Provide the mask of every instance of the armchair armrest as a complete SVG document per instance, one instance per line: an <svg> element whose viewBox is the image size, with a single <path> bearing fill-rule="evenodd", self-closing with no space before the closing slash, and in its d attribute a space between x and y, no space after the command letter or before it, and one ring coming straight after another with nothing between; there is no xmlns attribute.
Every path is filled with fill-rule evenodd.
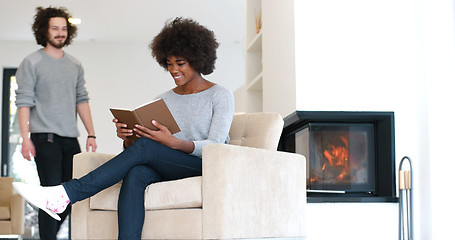
<svg viewBox="0 0 455 240"><path fill-rule="evenodd" d="M24 233L24 223L25 207L24 209L25 202L23 198L18 194L13 194L11 197L10 203L11 215L11 232L12 234L21 235Z"/></svg>
<svg viewBox="0 0 455 240"><path fill-rule="evenodd" d="M213 144L203 147L203 174L202 181L203 203L203 235L205 239L248 238L273 237L305 237L306 183L306 166L305 157L298 154L223 144Z"/></svg>
<svg viewBox="0 0 455 240"><path fill-rule="evenodd" d="M73 177L80 178L109 160L116 155L91 152L83 152L85 153L80 153L74 156L73 161ZM88 239L87 228L87 222L88 214L90 210L89 205L89 199L86 199L77 203L72 206L71 221L71 235L72 239Z"/></svg>
<svg viewBox="0 0 455 240"><path fill-rule="evenodd" d="M73 159L73 177L75 178L79 178L85 175L103 164L115 156L116 155L109 154L90 152L85 152L77 154L76 154Z"/></svg>

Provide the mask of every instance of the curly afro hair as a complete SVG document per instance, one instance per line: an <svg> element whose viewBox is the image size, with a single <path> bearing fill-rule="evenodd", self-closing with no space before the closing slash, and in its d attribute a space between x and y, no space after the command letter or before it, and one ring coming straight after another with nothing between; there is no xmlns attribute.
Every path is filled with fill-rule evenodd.
<svg viewBox="0 0 455 240"><path fill-rule="evenodd" d="M49 28L49 19L56 17L61 17L66 19L67 23L67 29L68 35L64 43L64 47L70 45L73 39L77 34L77 27L69 22L68 19L72 17L67 10L67 9L63 7L57 8L47 7L49 8L36 7L37 12L34 18L34 22L32 28L37 44L38 44L44 47L46 46L48 41L47 37Z"/></svg>
<svg viewBox="0 0 455 240"><path fill-rule="evenodd" d="M177 17L176 19L167 22L159 34L154 38L149 47L152 51L152 55L163 68L167 70L167 60L170 56L181 57L187 60L191 67L198 72L205 75L212 73L215 68L215 63L217 58L216 51L219 45L213 32L192 19Z"/></svg>

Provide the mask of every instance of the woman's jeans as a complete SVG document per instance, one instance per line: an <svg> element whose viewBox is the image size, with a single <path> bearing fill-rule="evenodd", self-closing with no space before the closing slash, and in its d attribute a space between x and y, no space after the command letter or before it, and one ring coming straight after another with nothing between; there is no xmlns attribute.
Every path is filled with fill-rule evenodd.
<svg viewBox="0 0 455 240"><path fill-rule="evenodd" d="M202 162L201 158L190 155L181 151L172 149L148 138L142 137L131 146L115 157L101 166L79 179L74 179L63 184L72 204L92 196L101 191L123 180L118 202L118 211L119 239L140 239L145 215L144 202L144 191L149 184L157 182L174 180L196 176L201 176L202 172Z"/></svg>

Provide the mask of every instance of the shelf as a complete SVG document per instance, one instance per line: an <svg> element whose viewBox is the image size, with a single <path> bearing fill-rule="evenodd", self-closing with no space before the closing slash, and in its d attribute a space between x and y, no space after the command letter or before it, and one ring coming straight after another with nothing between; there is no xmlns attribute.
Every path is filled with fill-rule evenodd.
<svg viewBox="0 0 455 240"><path fill-rule="evenodd" d="M263 76L262 72L257 75L252 81L248 83L246 89L249 91L262 91L262 82Z"/></svg>
<svg viewBox="0 0 455 240"><path fill-rule="evenodd" d="M246 5L245 32L244 47L245 45L245 83L242 89L243 89L245 97L243 99L243 110L247 112L262 112L263 108L263 73L262 65L263 59L262 55L263 41L263 31L256 32L256 16L262 13L262 4L263 0L244 0Z"/></svg>
<svg viewBox="0 0 455 240"><path fill-rule="evenodd" d="M246 49L248 51L254 52L258 52L262 51L262 31L261 31L251 40Z"/></svg>

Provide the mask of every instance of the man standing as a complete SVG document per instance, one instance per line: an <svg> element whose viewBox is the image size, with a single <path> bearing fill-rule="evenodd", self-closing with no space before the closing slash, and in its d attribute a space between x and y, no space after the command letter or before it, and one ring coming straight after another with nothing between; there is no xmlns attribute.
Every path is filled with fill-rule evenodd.
<svg viewBox="0 0 455 240"><path fill-rule="evenodd" d="M16 75L18 86L16 93L16 104L18 108L20 131L23 139L22 146L22 156L30 162L32 155L35 160L40 181L42 186L53 186L72 179L72 163L73 155L81 152L77 138L79 134L77 127L77 114L79 114L87 132L86 151L96 151L95 134L88 102L88 94L86 90L82 67L80 62L72 56L62 50L63 46L68 46L76 35L77 27L69 23L70 15L65 8L46 8L38 7L32 27L37 43L45 47L34 52L25 58L18 68ZM63 220L57 221L41 210L39 212L39 226L40 238L44 240L51 239L56 239L56 235L62 222L69 213L69 208L59 216Z"/></svg>

